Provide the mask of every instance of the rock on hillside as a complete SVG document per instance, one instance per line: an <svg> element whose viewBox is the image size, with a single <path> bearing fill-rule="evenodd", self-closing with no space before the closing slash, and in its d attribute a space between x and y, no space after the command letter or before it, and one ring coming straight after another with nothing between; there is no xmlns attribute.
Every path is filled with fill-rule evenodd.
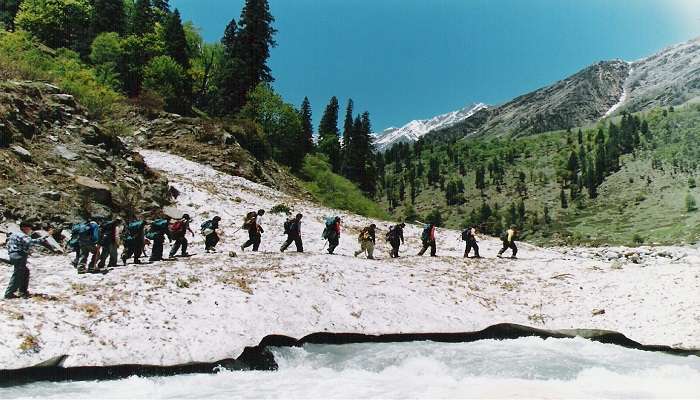
<svg viewBox="0 0 700 400"><path fill-rule="evenodd" d="M621 61L608 61L598 63L552 85L521 96L503 105L491 109L488 121L475 132L479 135L502 135L506 134L527 135L585 125L596 121L605 115L622 97L624 84L630 68L628 63Z"/></svg>
<svg viewBox="0 0 700 400"><path fill-rule="evenodd" d="M57 87L46 83L5 81L0 83L0 219L30 219L38 223L49 224L72 223L87 214L96 217L127 213L129 209L156 210L167 203L167 181L147 168L140 155L131 151L116 134L89 119L84 109L69 95L64 93Z"/></svg>
<svg viewBox="0 0 700 400"><path fill-rule="evenodd" d="M401 259L390 259L383 236L389 223L342 213L167 153L142 151L147 165L162 172L180 193L175 206L194 217L194 227L216 214L222 217L223 240L215 254L204 254L201 235L191 237L192 258L137 266L118 267L105 275L76 275L67 256L32 258L31 292L42 294L30 299L0 302L0 324L4 336L0 344L0 363L5 369L27 366L61 355L69 355L65 366L136 363L166 365L239 356L245 346L256 345L267 334L282 334L294 337L324 331L365 333L456 332L479 330L496 323L510 322L550 329L586 328L616 330L639 342L690 347L700 346L699 250L695 248L666 248L667 256L632 255L628 258L587 253L580 249L548 250L520 243L520 260L495 259L501 241L484 237L480 243L482 259L462 259L463 245L456 230L438 229L439 258L415 256L420 243L420 226L408 225ZM279 253L285 214L266 213L263 223L265 229L261 253L241 252L239 247L246 239L246 233L238 230L245 212L262 208L269 210L281 203L302 214L305 253ZM380 226L376 261L354 256L359 230L373 222ZM344 220L341 242L335 256L326 255L322 234L324 216L340 214ZM9 274L0 274L0 288L7 284Z"/></svg>

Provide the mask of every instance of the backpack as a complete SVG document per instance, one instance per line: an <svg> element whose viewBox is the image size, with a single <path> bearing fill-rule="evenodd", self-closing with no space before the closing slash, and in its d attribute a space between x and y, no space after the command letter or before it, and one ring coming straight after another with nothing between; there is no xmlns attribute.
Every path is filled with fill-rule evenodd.
<svg viewBox="0 0 700 400"><path fill-rule="evenodd" d="M257 218L257 212L254 211L248 212L244 218L243 229L250 229L255 226L253 225Z"/></svg>
<svg viewBox="0 0 700 400"><path fill-rule="evenodd" d="M471 236L471 229L473 228L468 228L462 232L461 237L462 241L466 241L470 240Z"/></svg>
<svg viewBox="0 0 700 400"><path fill-rule="evenodd" d="M421 239L424 243L425 242L429 241L430 236L430 232L431 226L426 224L424 227L424 228L421 235Z"/></svg>
<svg viewBox="0 0 700 400"><path fill-rule="evenodd" d="M71 233L73 238L80 238L81 236L85 236L89 235L91 228L90 224L84 223L80 223L78 224L74 224L71 228Z"/></svg>
<svg viewBox="0 0 700 400"><path fill-rule="evenodd" d="M331 234L334 225L335 225L337 217L325 217L325 226L322 234L322 238L324 239L328 239Z"/></svg>
<svg viewBox="0 0 700 400"><path fill-rule="evenodd" d="M284 229L284 234L288 235L291 231L291 229L294 223L294 220L292 219L287 219L284 223L283 227Z"/></svg>
<svg viewBox="0 0 700 400"><path fill-rule="evenodd" d="M391 241L395 239L397 234L395 225L394 227L393 225L386 234L385 236L385 240L387 241Z"/></svg>
<svg viewBox="0 0 700 400"><path fill-rule="evenodd" d="M138 220L132 222L127 225L127 232L131 235L138 235L141 231L145 225L145 221Z"/></svg>
<svg viewBox="0 0 700 400"><path fill-rule="evenodd" d="M166 231L168 229L169 221L166 219L159 219L152 222L150 228L151 231L157 232L161 233Z"/></svg>
<svg viewBox="0 0 700 400"><path fill-rule="evenodd" d="M213 228L212 230L213 222L210 220L201 224L200 229L201 227L201 233L203 236L207 236L214 232Z"/></svg>
<svg viewBox="0 0 700 400"><path fill-rule="evenodd" d="M184 222L181 220L176 220L176 221L169 225L169 229L170 233L174 234L181 233L184 229Z"/></svg>

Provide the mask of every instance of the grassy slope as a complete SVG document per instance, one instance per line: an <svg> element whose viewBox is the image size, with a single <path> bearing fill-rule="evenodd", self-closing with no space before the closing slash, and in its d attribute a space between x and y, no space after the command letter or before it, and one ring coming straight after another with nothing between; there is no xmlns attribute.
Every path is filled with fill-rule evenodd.
<svg viewBox="0 0 700 400"><path fill-rule="evenodd" d="M539 225L537 232L529 229L526 235L527 240L546 245L569 243L594 244L632 244L635 240L650 244L669 244L695 242L700 236L700 212L686 212L685 200L687 193L691 193L696 199L700 199L700 188L689 188L688 181L694 174L674 167L674 159L687 160L700 160L694 150L700 138L700 107L691 105L664 116L660 109L644 116L649 122L653 140L634 154L623 157L621 170L607 178L599 190L599 197L593 201L586 196L579 206L571 204L568 209L561 209L559 196L560 188L556 172L570 152L565 132L559 131L516 139L509 143L523 149L522 155L511 165L506 167L505 185L498 191L492 184L485 190L483 198L475 186L475 175L467 162L467 175L462 177L466 187L465 204L457 206L447 206L444 194L438 187L424 186L416 201L415 207L421 216L436 207L441 209L446 226L454 228L464 225L472 209L478 209L484 200L491 205L498 203L503 211L520 198L515 189L518 171L526 172L528 194L524 201L531 220L536 212L540 220L546 204L553 220L550 226ZM482 159L488 159L497 152L495 142L488 139L468 139L456 145L461 153L468 147L475 165ZM653 169L651 159L656 156L663 164L663 170ZM403 216L404 206L391 211L394 218ZM458 175L456 169L451 164L445 177ZM423 163L427 166L430 155L422 152ZM443 145L435 153L444 155ZM384 198L382 204L389 207Z"/></svg>

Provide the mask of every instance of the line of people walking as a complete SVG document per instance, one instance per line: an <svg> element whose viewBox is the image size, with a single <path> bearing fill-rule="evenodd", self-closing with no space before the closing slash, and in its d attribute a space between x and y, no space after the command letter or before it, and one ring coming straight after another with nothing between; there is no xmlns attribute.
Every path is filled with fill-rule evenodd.
<svg viewBox="0 0 700 400"><path fill-rule="evenodd" d="M120 258L124 266L132 258L134 264L143 264L142 259L147 258L149 263L172 260L191 256L187 235L196 236L191 227L193 221L187 213L178 218L158 218L150 221L137 219L126 224L119 218L98 222L92 221L75 224L70 229L71 236L66 245L76 254L72 263L79 274L90 273L103 273L117 266ZM6 299L28 296L29 272L27 261L32 246L45 245L48 239L55 234L51 228L47 235L32 239L32 224L23 221L20 225L20 232L10 234L7 243L9 258L8 262L13 265L14 271L5 294ZM247 212L240 228L248 231L248 240L241 245L242 252L251 247L254 252L260 249L264 231L262 221L266 210ZM303 253L302 226L303 215L300 213L284 221L282 228L286 237L279 250L284 253L293 243L298 253ZM360 230L357 240L359 247L354 256L364 255L369 259L375 259L377 224L372 224ZM322 237L326 241L327 253L332 255L340 244L342 220L339 216L326 217ZM206 253L216 252L221 233L219 215L200 224L200 232L204 239ZM405 244L404 230L407 224L402 223L388 227L385 239L390 246L390 258L400 258L400 247ZM436 228L435 224L425 224L421 234L422 247L417 255L422 257L430 248L430 256L437 257ZM468 258L473 249L473 258L480 258L478 242L478 231L475 226L462 231L462 240L466 242L464 257ZM518 232L516 226L512 226L500 237L504 245L497 255L500 259L509 248L512 252L511 258L516 258L518 249L515 243ZM169 257L163 257L166 238L170 244ZM151 245L151 255L146 254L146 247ZM119 257L118 250L121 245L124 249Z"/></svg>

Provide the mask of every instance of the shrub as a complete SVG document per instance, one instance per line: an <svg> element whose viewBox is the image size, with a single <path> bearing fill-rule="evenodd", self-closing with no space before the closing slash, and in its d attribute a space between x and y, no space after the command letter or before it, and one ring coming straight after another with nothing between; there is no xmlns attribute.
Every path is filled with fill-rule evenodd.
<svg viewBox="0 0 700 400"><path fill-rule="evenodd" d="M330 207L350 211L363 216L385 219L387 215L385 211L373 201L363 195L357 186L345 178L333 173L327 160L324 156L318 155L307 155L304 159L303 165L301 171L302 176L306 179L306 187L319 202Z"/></svg>
<svg viewBox="0 0 700 400"><path fill-rule="evenodd" d="M287 205L283 204L280 204L273 206L270 211L270 213L275 214L284 214L288 216L292 213L290 208Z"/></svg>
<svg viewBox="0 0 700 400"><path fill-rule="evenodd" d="M146 66L144 70L144 78L143 87L156 93L163 98L165 102L166 110L172 112L180 114L189 114L190 110L188 83L188 78L183 68L174 60L168 56L158 56L151 60Z"/></svg>
<svg viewBox="0 0 700 400"><path fill-rule="evenodd" d="M687 212L693 212L697 210L697 204L695 198L689 193L686 195L685 202Z"/></svg>
<svg viewBox="0 0 700 400"><path fill-rule="evenodd" d="M691 189L696 188L696 180L692 177L688 179L688 187Z"/></svg>
<svg viewBox="0 0 700 400"><path fill-rule="evenodd" d="M640 235L635 233L633 236L632 240L635 245L640 245L644 243L645 241L645 239Z"/></svg>

